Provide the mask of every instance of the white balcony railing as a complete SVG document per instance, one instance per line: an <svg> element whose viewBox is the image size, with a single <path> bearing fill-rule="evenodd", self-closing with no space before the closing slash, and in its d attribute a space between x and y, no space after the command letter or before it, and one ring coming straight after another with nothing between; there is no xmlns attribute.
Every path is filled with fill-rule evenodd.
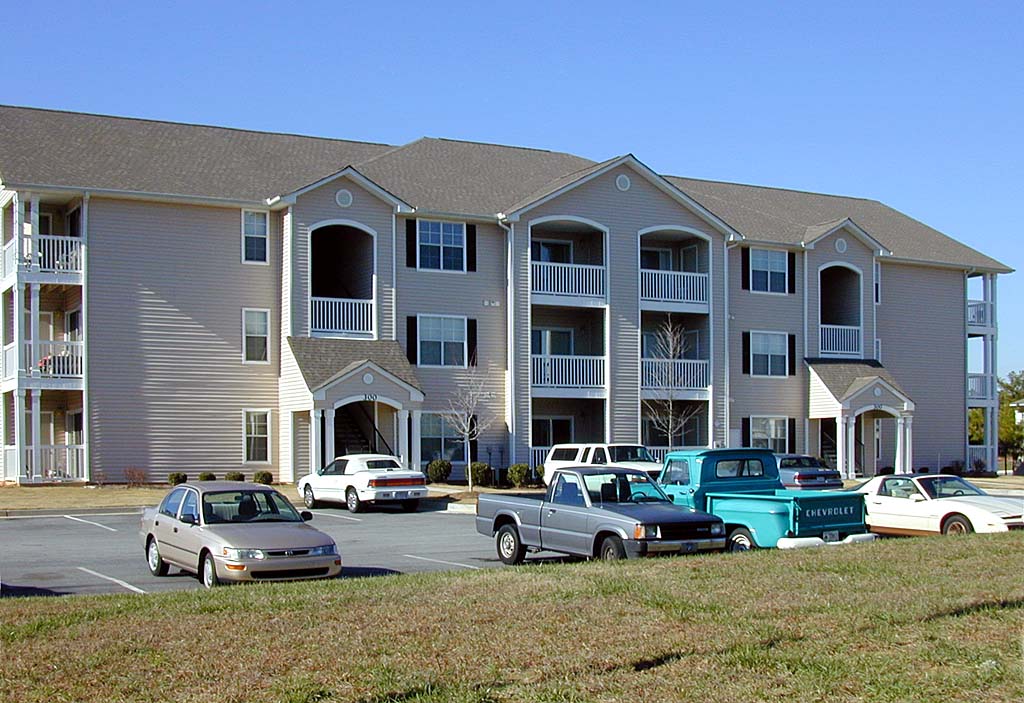
<svg viewBox="0 0 1024 703"><path fill-rule="evenodd" d="M34 345L34 351L30 342L26 344L27 358L33 371L45 378L77 378L83 376L84 366L84 343L80 341L40 341Z"/></svg>
<svg viewBox="0 0 1024 703"><path fill-rule="evenodd" d="M605 360L603 356L553 355L533 355L531 361L531 382L534 387L587 389L596 389L603 388L605 384Z"/></svg>
<svg viewBox="0 0 1024 703"><path fill-rule="evenodd" d="M604 298L606 294L606 270L604 266L542 262L533 261L532 266L532 292L536 294L570 296L592 298Z"/></svg>
<svg viewBox="0 0 1024 703"><path fill-rule="evenodd" d="M647 301L675 303L708 303L708 275L703 273L651 270L643 269L641 273L641 299Z"/></svg>
<svg viewBox="0 0 1024 703"><path fill-rule="evenodd" d="M4 449L4 474L7 480L48 481L63 481L86 480L84 445L40 445L34 448L39 451L39 467L35 468L33 447L26 447L21 453L21 461L19 461L18 452L15 446L7 445Z"/></svg>
<svg viewBox="0 0 1024 703"><path fill-rule="evenodd" d="M16 271L17 259L16 253L17 249L17 239L12 239L3 246L2 265L2 278L12 274Z"/></svg>
<svg viewBox="0 0 1024 703"><path fill-rule="evenodd" d="M991 306L990 302L975 300L969 300L967 304L967 321L969 325L984 326L989 326L993 324Z"/></svg>
<svg viewBox="0 0 1024 703"><path fill-rule="evenodd" d="M37 247L36 260L40 270L44 272L71 273L80 273L82 269L82 241L80 237L48 235L39 235L35 238Z"/></svg>
<svg viewBox="0 0 1024 703"><path fill-rule="evenodd" d="M703 390L709 386L709 362L705 360L663 359L642 359L642 387L646 389L661 390Z"/></svg>
<svg viewBox="0 0 1024 703"><path fill-rule="evenodd" d="M10 378L16 376L18 369L16 349L17 349L15 342L3 346L3 378Z"/></svg>
<svg viewBox="0 0 1024 703"><path fill-rule="evenodd" d="M994 386L995 380L994 376L986 374L968 374L967 383L967 393L969 399L978 400L987 400L995 397Z"/></svg>
<svg viewBox="0 0 1024 703"><path fill-rule="evenodd" d="M820 356L852 356L859 357L862 353L861 326L830 325L822 324L820 328Z"/></svg>
<svg viewBox="0 0 1024 703"><path fill-rule="evenodd" d="M531 447L530 451L531 463L531 469L543 464L549 449L549 447Z"/></svg>
<svg viewBox="0 0 1024 703"><path fill-rule="evenodd" d="M988 459L989 447L977 445L972 445L967 447L967 469L975 469L975 463L980 460L980 461L985 463L985 468L990 469L996 468L987 466Z"/></svg>
<svg viewBox="0 0 1024 703"><path fill-rule="evenodd" d="M369 334L373 332L373 300L312 297L310 307L312 333L350 333Z"/></svg>

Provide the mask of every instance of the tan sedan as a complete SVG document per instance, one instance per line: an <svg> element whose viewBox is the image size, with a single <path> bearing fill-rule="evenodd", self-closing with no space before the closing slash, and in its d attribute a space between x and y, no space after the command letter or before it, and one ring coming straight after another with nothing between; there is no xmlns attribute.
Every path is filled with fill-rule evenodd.
<svg viewBox="0 0 1024 703"><path fill-rule="evenodd" d="M227 481L186 482L172 489L157 508L146 508L142 516L140 532L150 570L155 576L165 576L171 565L199 575L204 586L211 588L225 581L290 580L335 577L341 572L342 562L334 539L305 523L313 517L309 512L298 513L285 497L271 487L259 484Z"/></svg>

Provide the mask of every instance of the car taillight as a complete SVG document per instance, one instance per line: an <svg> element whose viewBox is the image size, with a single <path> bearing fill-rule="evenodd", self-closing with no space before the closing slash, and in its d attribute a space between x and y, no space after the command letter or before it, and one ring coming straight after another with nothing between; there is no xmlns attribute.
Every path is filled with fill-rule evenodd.
<svg viewBox="0 0 1024 703"><path fill-rule="evenodd" d="M378 479L371 479L368 483L369 487L385 487L408 486L421 486L426 484L424 478L380 478Z"/></svg>
<svg viewBox="0 0 1024 703"><path fill-rule="evenodd" d="M807 480L811 478L810 476L803 474L798 473L794 475L794 480L796 481L800 481Z"/></svg>

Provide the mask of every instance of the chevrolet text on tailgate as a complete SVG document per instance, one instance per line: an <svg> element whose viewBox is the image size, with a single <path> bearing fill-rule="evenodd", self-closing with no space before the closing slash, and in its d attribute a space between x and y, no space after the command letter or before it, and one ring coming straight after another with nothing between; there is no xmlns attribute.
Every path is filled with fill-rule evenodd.
<svg viewBox="0 0 1024 703"><path fill-rule="evenodd" d="M676 505L645 472L630 469L579 467L553 471L545 497L541 498L509 495L480 494L477 506L476 526L479 533L495 537L498 556L506 564L520 564L528 551L549 551L585 557L612 559L660 554L679 554L724 549L726 533L721 519L698 510Z"/></svg>
<svg viewBox="0 0 1024 703"><path fill-rule="evenodd" d="M785 490L780 480L775 455L767 449L714 449L670 452L666 457L659 480L666 493L675 498L676 503L707 511L723 519L726 527L728 550L741 551L759 547L791 548L871 541L875 536L867 533L864 502L849 492L833 491Z"/></svg>

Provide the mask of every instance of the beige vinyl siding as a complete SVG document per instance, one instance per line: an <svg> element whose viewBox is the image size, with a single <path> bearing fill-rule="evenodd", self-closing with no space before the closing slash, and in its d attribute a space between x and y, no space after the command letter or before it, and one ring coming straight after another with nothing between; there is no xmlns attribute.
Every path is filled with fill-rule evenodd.
<svg viewBox="0 0 1024 703"><path fill-rule="evenodd" d="M808 413L811 418L836 417L840 411L841 406L832 393L816 373L812 370L807 370L809 378L809 396Z"/></svg>
<svg viewBox="0 0 1024 703"><path fill-rule="evenodd" d="M717 319L713 323L716 338L722 328L723 294L720 253L722 238L710 225L679 202L654 186L643 176L626 165L596 177L525 213L515 227L516 238L515 287L519 304L516 310L516 410L521 429L517 434L517 456L522 461L529 446L529 337L525 330L530 318L529 310L523 303L530 284L530 223L547 216L574 216L593 220L608 229L605 258L609 294L608 365L609 396L606 440L616 442L637 442L640 434L640 382L639 232L650 227L686 227L710 237L712 309ZM714 363L714 387L724 388L724 374L721 363ZM626 193L616 189L615 180L618 175L628 175L632 184ZM712 340L712 359L722 350L720 338Z"/></svg>
<svg viewBox="0 0 1024 703"><path fill-rule="evenodd" d="M964 460L966 437L966 335L964 310L966 295L964 273L959 271L882 262L882 275L884 288L882 302L878 307L878 334L882 341L884 364L915 404L913 433L914 467L928 466L933 470L948 465L952 460ZM883 457L894 451L895 439L891 435L883 438Z"/></svg>
<svg viewBox="0 0 1024 703"><path fill-rule="evenodd" d="M858 268L861 276L861 289L860 302L863 358L874 358L875 316L875 307L873 301L874 263L874 253L857 237L843 229L816 242L815 247L807 252L808 336L808 356L816 357L820 355L820 302L819 297L820 267L835 263L842 263ZM839 253L835 247L835 243L840 237L847 242L847 252ZM854 301L850 301L852 310Z"/></svg>
<svg viewBox="0 0 1024 703"><path fill-rule="evenodd" d="M506 314L506 255L504 231L496 225L477 223L477 271L465 273L415 269L406 265L406 220L400 219L397 226L397 339L404 349L408 349L406 317L420 315L458 316L477 319L477 372L486 376L486 390L491 394L478 416L491 416L495 419L478 440L479 452L486 462L486 447L506 447L508 434L505 422ZM422 408L424 412L441 412L448 409L448 400L456 386L474 374L474 368L435 368L416 366L415 371L425 397ZM524 326L526 363L528 370L529 358L529 329ZM460 467L453 472L453 478L461 478ZM516 380L529 384L527 376Z"/></svg>
<svg viewBox="0 0 1024 703"><path fill-rule="evenodd" d="M224 471L267 469L277 473L277 379L280 357L273 340L279 337L279 256L268 266L250 266L240 262L240 210L92 198L89 211L88 320L89 430L92 471L102 471L107 481L123 480L123 470L131 466L146 469L149 480L164 480L170 471L183 471L192 476L203 470ZM271 309L271 364L242 364L242 312L243 307ZM270 409L271 465L243 464L243 409ZM271 241L270 251L277 252L280 245Z"/></svg>

